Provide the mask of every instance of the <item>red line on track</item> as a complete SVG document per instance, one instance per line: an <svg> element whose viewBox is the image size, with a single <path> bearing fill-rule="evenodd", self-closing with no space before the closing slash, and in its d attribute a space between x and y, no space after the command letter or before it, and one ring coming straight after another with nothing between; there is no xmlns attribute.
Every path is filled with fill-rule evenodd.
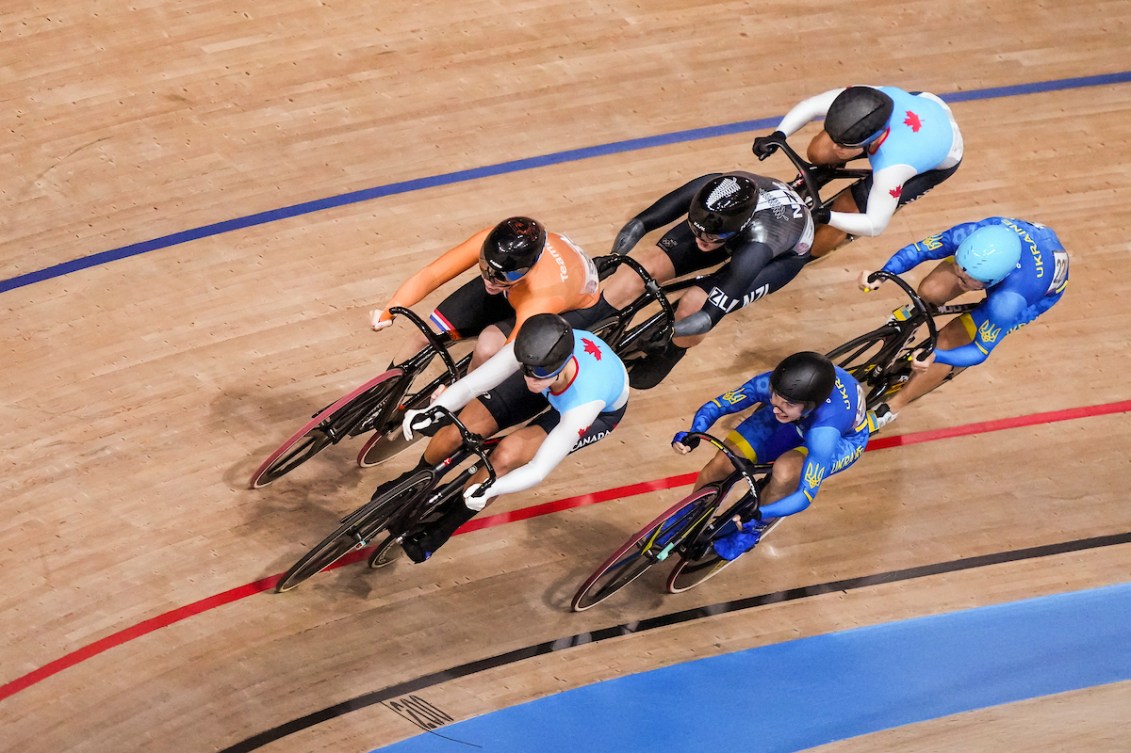
<svg viewBox="0 0 1131 753"><path fill-rule="evenodd" d="M0 697L1 701L55 674L124 643L185 619L273 588L280 575L272 576L211 596L143 621L84 646L1 686ZM1030 426L1126 412L1131 411L1131 400L1106 404L1061 410L895 436L877 438L870 441L867 450L871 451ZM549 502L473 520L460 529L460 534L620 498L687 485L694 481L696 474L690 473L605 490ZM340 567L365 557L366 552L357 552L348 556L333 567Z"/></svg>

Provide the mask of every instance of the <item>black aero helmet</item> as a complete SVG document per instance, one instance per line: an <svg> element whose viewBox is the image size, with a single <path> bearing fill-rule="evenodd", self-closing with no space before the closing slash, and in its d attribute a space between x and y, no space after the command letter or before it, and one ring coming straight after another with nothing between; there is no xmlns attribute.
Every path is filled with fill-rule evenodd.
<svg viewBox="0 0 1131 753"><path fill-rule="evenodd" d="M892 98L880 90L866 86L853 86L847 88L837 96L830 106L824 121L824 128L834 143L842 146L853 147L862 146L886 126L893 112L894 104Z"/></svg>
<svg viewBox="0 0 1131 753"><path fill-rule="evenodd" d="M572 328L564 318L555 314L543 313L532 316L523 323L514 342L514 353L525 375L540 379L550 378L560 373L572 356L574 345L574 337Z"/></svg>
<svg viewBox="0 0 1131 753"><path fill-rule="evenodd" d="M749 225L757 208L759 197L759 189L752 179L738 175L724 175L710 180L697 191L689 205L688 222L695 236L707 242L716 242L728 240Z"/></svg>
<svg viewBox="0 0 1131 753"><path fill-rule="evenodd" d="M836 379L835 366L826 356L811 351L795 353L783 359L771 373L770 382L772 390L782 397L794 403L823 403L830 395L835 385Z"/></svg>
<svg viewBox="0 0 1131 753"><path fill-rule="evenodd" d="M546 231L540 223L527 217L511 217L496 225L486 237L480 252L480 270L483 277L496 285L506 287L521 279L539 258L546 244Z"/></svg>

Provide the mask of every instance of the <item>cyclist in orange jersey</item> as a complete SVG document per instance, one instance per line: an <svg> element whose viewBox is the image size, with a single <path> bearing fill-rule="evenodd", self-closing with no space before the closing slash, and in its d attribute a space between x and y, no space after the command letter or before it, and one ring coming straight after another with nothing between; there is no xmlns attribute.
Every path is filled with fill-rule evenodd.
<svg viewBox="0 0 1131 753"><path fill-rule="evenodd" d="M593 263L583 251L565 236L547 232L538 221L523 217L511 217L492 228L486 228L450 250L402 283L384 307L371 312L371 326L377 332L393 323L388 310L394 306L411 307L441 286L478 264L481 279L469 281L439 304L431 315L431 321L438 330L458 339L479 336L470 368L475 368L513 338L525 320L537 313L563 313L593 308L600 298L597 273ZM424 336L415 331L404 342L395 360L399 362L416 352L426 344ZM572 321L573 326L584 326L589 321Z"/></svg>
<svg viewBox="0 0 1131 753"><path fill-rule="evenodd" d="M474 369L511 342L528 319L541 313L560 314L573 328L585 329L612 311L601 294L597 270L585 253L565 236L547 232L539 222L525 217L510 217L494 227L480 231L404 282L384 307L370 312L373 330L382 330L392 323L387 311L394 306L410 307L447 282L478 264L480 275L447 297L430 315L433 326L457 339L479 336L469 370ZM543 398L528 389L515 360L513 375L495 388L471 401L461 413L461 420L471 430L485 437L534 417L547 406ZM461 436L450 426L440 430L425 453L430 457L458 446ZM397 362L417 352L425 344L424 335L417 333L403 344Z"/></svg>

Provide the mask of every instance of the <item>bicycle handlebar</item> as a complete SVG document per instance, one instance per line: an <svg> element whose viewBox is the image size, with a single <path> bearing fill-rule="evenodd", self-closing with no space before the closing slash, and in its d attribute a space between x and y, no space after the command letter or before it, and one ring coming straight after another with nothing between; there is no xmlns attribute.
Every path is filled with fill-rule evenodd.
<svg viewBox="0 0 1131 753"><path fill-rule="evenodd" d="M858 178L865 177L872 172L868 168L848 168L814 164L801 157L789 144L784 136L771 135L762 138L774 146L774 151L781 150L798 171L798 175L804 184L810 202L808 208L813 209L824 206L827 202L821 201L819 179L826 185L829 181L839 178ZM766 157L760 156L760 161Z"/></svg>
<svg viewBox="0 0 1131 753"><path fill-rule="evenodd" d="M688 438L695 437L707 442L715 447L726 456L746 483L755 502L754 512L757 513L760 505L759 495L749 471L749 465L746 460L738 457L722 441L711 435L703 432L688 432Z"/></svg>
<svg viewBox="0 0 1131 753"><path fill-rule="evenodd" d="M889 280L893 282L911 299L912 303L924 319L928 329L929 337L929 343L917 358L920 362L936 349L937 345L938 333L930 305L923 300L912 286L896 274L881 270L879 270L870 274L866 279L869 284L884 280Z"/></svg>
<svg viewBox="0 0 1131 753"><path fill-rule="evenodd" d="M442 416L444 421L449 422L457 429L463 439L463 445L469 452L478 456L483 463L489 477L481 484L480 489L485 491L498 479L494 468L489 459L487 452L484 448L485 438L469 429L461 422L456 414L442 406L434 405L425 410L434 412Z"/></svg>
<svg viewBox="0 0 1131 753"><path fill-rule="evenodd" d="M452 338L446 333L437 335L428 324L410 309L395 306L389 309L388 313L394 316L403 316L407 319L424 334L430 344L440 356L454 381L460 378L453 359L445 346Z"/></svg>
<svg viewBox="0 0 1131 753"><path fill-rule="evenodd" d="M627 265L643 280L645 290L651 298L659 303L670 323L675 321L675 310L668 298L661 284L657 282L640 262L630 256L613 254L597 258L602 260L606 270L613 270L622 265Z"/></svg>

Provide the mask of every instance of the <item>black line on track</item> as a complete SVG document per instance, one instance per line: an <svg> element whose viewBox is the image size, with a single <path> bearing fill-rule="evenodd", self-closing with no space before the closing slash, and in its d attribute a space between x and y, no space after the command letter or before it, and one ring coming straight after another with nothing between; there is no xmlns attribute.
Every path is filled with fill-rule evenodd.
<svg viewBox="0 0 1131 753"><path fill-rule="evenodd" d="M218 753L249 753L285 737L352 712L453 680L528 659L579 646L714 616L752 609L771 604L802 599L935 575L1130 543L1131 532L1126 532L965 558L802 587L699 607L578 634L522 648L457 666L364 694L293 720L274 728L259 733L222 750Z"/></svg>

